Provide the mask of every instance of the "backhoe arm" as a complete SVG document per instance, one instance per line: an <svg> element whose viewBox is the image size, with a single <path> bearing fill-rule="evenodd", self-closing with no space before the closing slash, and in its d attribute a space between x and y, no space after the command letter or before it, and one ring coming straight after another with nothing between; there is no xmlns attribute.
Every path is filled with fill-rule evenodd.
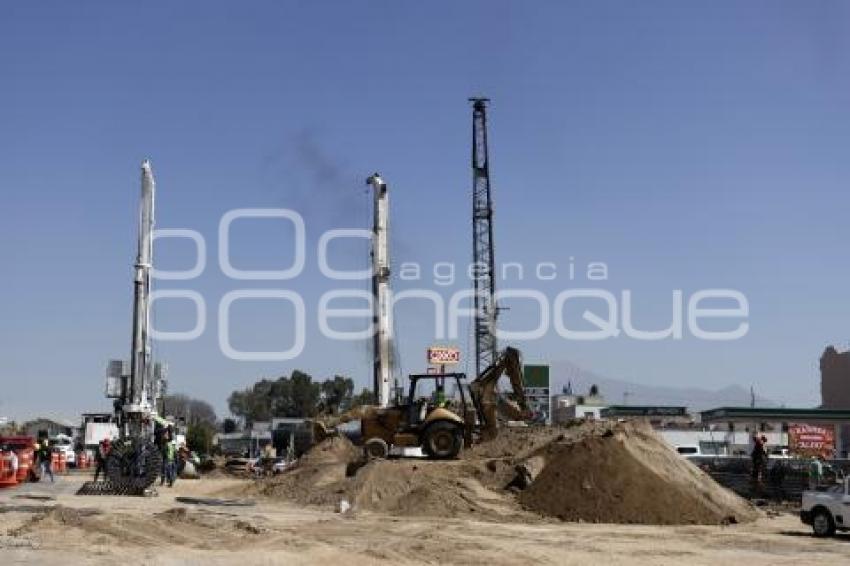
<svg viewBox="0 0 850 566"><path fill-rule="evenodd" d="M504 350L495 363L490 366L470 384L470 391L482 425L482 435L486 438L492 438L496 436L498 430L497 411L501 410L510 420L525 420L531 417L525 393L520 351L514 348L509 347ZM497 394L496 387L499 379L503 373L508 375L516 402L502 398Z"/></svg>

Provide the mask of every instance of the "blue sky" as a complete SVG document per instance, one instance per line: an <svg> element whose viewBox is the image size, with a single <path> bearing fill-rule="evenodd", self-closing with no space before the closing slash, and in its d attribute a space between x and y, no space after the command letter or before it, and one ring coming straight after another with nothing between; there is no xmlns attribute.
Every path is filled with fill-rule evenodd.
<svg viewBox="0 0 850 566"><path fill-rule="evenodd" d="M0 178L5 212L0 229L0 345L0 415L73 414L108 406L101 396L105 363L129 351L131 282L139 162L150 156L158 180L158 227L197 229L208 241L207 270L193 282L162 282L159 288L187 288L204 294L209 324L200 340L156 345L156 353L170 364L172 389L208 399L222 412L229 391L299 367L320 378L341 372L366 385L369 373L366 345L333 343L318 336L314 308L321 293L334 287L316 269L315 244L325 229L369 226L370 199L362 180L378 169L392 186L393 259L402 261L467 263L470 255L469 95L489 95L498 262L555 262L563 275L553 282L500 282L501 288L531 286L552 297L565 288L589 286L586 279L566 280L566 264L605 261L611 273L603 288L635 294L635 317L646 327L665 325L672 289L735 288L750 300L750 334L736 342L610 340L592 343L565 341L554 333L520 345L529 361L571 360L598 373L649 384L718 387L737 383L790 406L819 403L818 357L828 343L848 348L847 252L850 167L850 7L839 2L463 2L204 2L172 3L6 3L0 10ZM291 282L241 283L224 278L217 264L217 225L226 210L249 207L285 207L299 211L306 219L308 256L305 273ZM284 363L234 362L218 352L216 314L223 293L241 288L289 288L305 295L309 318L306 349L298 359ZM245 221L234 233L231 253L240 268L284 266L291 258L291 230L283 223ZM245 304L234 310L233 344L258 351L291 342L291 314L282 303ZM418 306L396 313L403 371L421 370L432 330ZM194 261L190 243L162 240L156 251L159 266L179 270ZM191 327L191 310L184 302L160 302L155 317L162 330ZM502 320L507 329L534 323L528 305L513 304ZM338 265L365 265L365 250L353 245L335 252Z"/></svg>

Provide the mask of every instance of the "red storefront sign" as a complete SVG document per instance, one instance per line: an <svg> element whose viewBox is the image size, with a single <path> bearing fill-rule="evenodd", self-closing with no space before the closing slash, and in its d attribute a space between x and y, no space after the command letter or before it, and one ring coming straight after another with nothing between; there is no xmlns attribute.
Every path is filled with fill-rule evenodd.
<svg viewBox="0 0 850 566"><path fill-rule="evenodd" d="M826 458L832 458L834 454L835 442L835 433L834 426L828 425L790 424L788 429L789 443L789 449L794 455L809 456L820 455Z"/></svg>

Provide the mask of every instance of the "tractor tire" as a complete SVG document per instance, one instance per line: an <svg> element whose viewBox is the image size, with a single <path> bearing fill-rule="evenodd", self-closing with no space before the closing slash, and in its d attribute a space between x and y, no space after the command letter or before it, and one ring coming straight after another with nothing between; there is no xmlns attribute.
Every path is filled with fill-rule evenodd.
<svg viewBox="0 0 850 566"><path fill-rule="evenodd" d="M834 535L836 531L835 523L829 511L822 508L815 511L812 517L812 522L813 532L816 537L830 537Z"/></svg>
<svg viewBox="0 0 850 566"><path fill-rule="evenodd" d="M462 427L454 423L446 421L437 421L428 426L423 433L422 438L422 447L427 456L434 459L452 459L457 457L463 445L463 434Z"/></svg>
<svg viewBox="0 0 850 566"><path fill-rule="evenodd" d="M364 450L367 460L386 459L389 453L389 448L387 444L383 439L377 438L372 438L364 443Z"/></svg>
<svg viewBox="0 0 850 566"><path fill-rule="evenodd" d="M144 442L137 444L130 442L119 444L114 444L107 457L105 469L107 479L117 488L142 490L151 486L159 476L162 468L162 454L152 442Z"/></svg>

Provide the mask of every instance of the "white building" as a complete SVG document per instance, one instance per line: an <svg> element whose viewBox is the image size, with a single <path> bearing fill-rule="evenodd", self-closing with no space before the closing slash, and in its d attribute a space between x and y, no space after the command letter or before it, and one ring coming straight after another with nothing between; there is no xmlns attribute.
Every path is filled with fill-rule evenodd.
<svg viewBox="0 0 850 566"><path fill-rule="evenodd" d="M552 397L552 422L555 424L562 424L577 419L593 419L597 420L602 418L602 410L607 407L604 398L595 391L590 392L586 395L579 395L573 394L569 388L566 388L563 393Z"/></svg>

